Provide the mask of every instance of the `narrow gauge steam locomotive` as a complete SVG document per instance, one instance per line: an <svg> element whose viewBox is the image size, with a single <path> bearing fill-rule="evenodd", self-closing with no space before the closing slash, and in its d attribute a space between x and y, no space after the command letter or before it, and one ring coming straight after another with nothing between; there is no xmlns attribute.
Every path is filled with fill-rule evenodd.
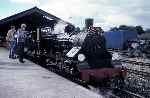
<svg viewBox="0 0 150 98"><path fill-rule="evenodd" d="M124 68L121 64L121 63L116 60L112 61L112 57L110 53L107 50L105 44L105 40L103 36L101 35L102 29L100 28L96 28L92 27L88 32L82 32L77 34L73 34L67 35L66 33L60 34L52 34L52 32L44 33L44 29L39 35L37 32L37 36L40 35L40 38L37 37L38 40L36 41L35 48L33 48L32 52L28 52L27 55L29 56L33 55L34 60L44 66L48 67L52 67L57 69L64 73L68 73L75 77L85 81L87 83L92 84L90 85L100 86L99 84L110 86L113 79L117 85L118 87L121 83L121 86L124 82L124 78L126 77L126 68Z"/></svg>

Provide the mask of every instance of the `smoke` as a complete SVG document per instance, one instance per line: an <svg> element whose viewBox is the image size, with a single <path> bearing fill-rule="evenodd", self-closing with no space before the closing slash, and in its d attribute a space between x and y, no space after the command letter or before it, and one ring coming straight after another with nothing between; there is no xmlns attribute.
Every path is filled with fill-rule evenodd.
<svg viewBox="0 0 150 98"><path fill-rule="evenodd" d="M59 34L66 33L64 31L66 26L68 25L62 21L59 21L54 27L53 35L54 34Z"/></svg>
<svg viewBox="0 0 150 98"><path fill-rule="evenodd" d="M118 52L114 52L112 55L112 60L118 60L122 58L120 54Z"/></svg>
<svg viewBox="0 0 150 98"><path fill-rule="evenodd" d="M81 32L76 35L72 37L74 43L80 45L82 45L87 35L87 33L83 32Z"/></svg>
<svg viewBox="0 0 150 98"><path fill-rule="evenodd" d="M64 23L63 21L59 21L54 27L54 32L53 30L52 34L58 34L57 37L57 38L64 39L69 39L70 37L68 36L70 35L65 32L65 27L69 24Z"/></svg>

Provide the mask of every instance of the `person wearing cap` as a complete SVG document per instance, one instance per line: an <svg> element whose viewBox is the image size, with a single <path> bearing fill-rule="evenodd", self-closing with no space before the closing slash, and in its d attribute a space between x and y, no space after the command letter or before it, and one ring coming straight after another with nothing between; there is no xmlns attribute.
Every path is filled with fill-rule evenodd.
<svg viewBox="0 0 150 98"><path fill-rule="evenodd" d="M23 63L26 61L23 61L24 55L24 47L26 36L26 32L28 32L24 29L26 29L26 24L21 24L21 28L19 30L18 28L17 34L17 38L18 48L17 46L18 50L19 60L22 64Z"/></svg>
<svg viewBox="0 0 150 98"><path fill-rule="evenodd" d="M15 55L15 35L16 33L15 26L11 26L11 27L10 31L9 29L6 37L6 40L9 45L9 49L10 53L9 54L9 58L10 58L14 59L15 57L14 53Z"/></svg>

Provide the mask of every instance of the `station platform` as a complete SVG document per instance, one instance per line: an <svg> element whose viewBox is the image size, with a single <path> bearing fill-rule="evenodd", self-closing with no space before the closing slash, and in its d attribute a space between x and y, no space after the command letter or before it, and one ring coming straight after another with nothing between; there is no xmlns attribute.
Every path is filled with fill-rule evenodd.
<svg viewBox="0 0 150 98"><path fill-rule="evenodd" d="M8 50L0 47L0 98L102 98L104 97L100 95L85 88L66 79L37 65L27 60L25 60L26 62L22 64L23 63L19 63L18 59L13 60L8 58Z"/></svg>

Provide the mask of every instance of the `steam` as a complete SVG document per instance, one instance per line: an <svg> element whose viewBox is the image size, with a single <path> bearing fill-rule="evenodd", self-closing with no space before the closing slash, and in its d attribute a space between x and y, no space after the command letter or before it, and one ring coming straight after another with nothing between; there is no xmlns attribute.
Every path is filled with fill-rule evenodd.
<svg viewBox="0 0 150 98"><path fill-rule="evenodd" d="M121 55L119 53L115 52L112 54L112 60L117 60L121 59Z"/></svg>
<svg viewBox="0 0 150 98"><path fill-rule="evenodd" d="M64 31L66 26L68 25L62 21L59 21L54 27L54 31L51 33L55 34L59 34L66 33Z"/></svg>
<svg viewBox="0 0 150 98"><path fill-rule="evenodd" d="M72 37L74 43L77 44L78 42L78 45L82 45L87 35L87 33L83 32L85 33L81 32L79 33L75 36Z"/></svg>
<svg viewBox="0 0 150 98"><path fill-rule="evenodd" d="M65 27L69 24L64 23L63 21L59 21L54 27L54 32L53 30L52 34L58 34L57 37L57 38L64 39L69 39L70 37L68 36L70 35L65 32Z"/></svg>

